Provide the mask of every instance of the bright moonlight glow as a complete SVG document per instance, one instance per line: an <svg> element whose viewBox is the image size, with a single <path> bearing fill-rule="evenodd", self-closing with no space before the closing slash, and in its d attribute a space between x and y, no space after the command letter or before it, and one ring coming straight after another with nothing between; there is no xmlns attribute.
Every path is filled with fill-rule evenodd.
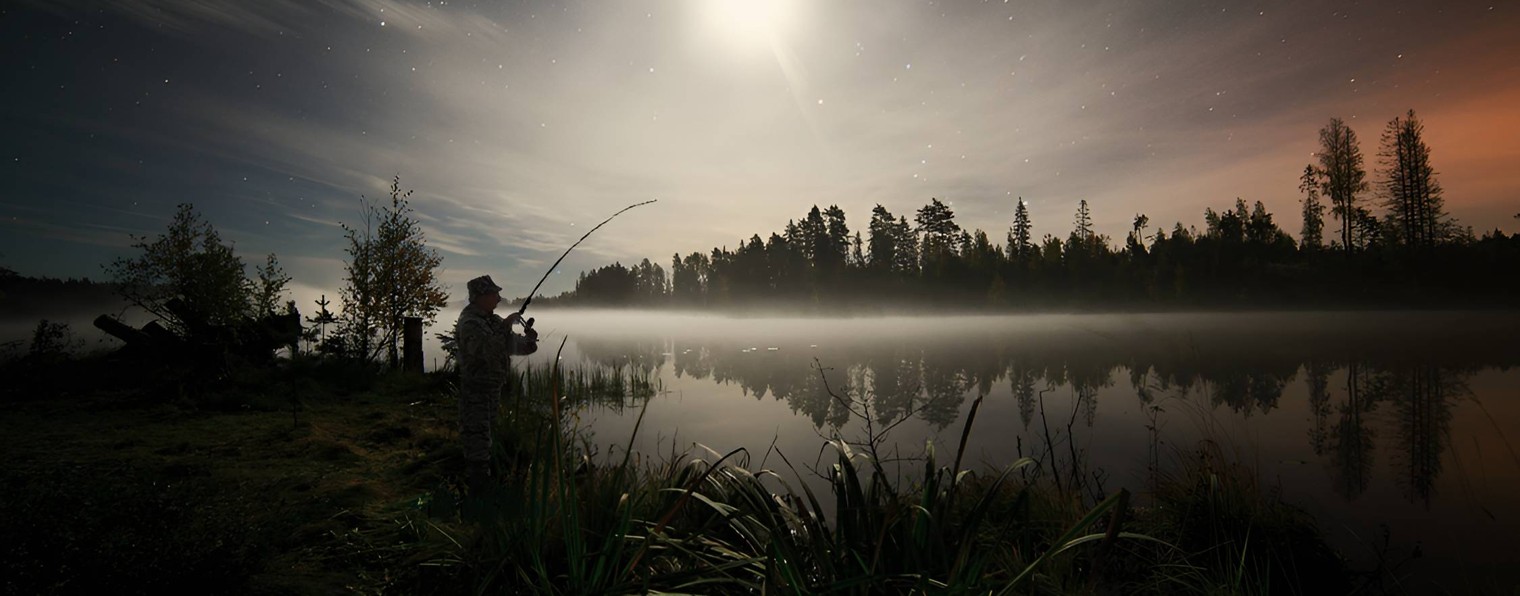
<svg viewBox="0 0 1520 596"><path fill-rule="evenodd" d="M795 0L703 0L701 3L707 30L739 49L769 48L789 27L795 13Z"/></svg>

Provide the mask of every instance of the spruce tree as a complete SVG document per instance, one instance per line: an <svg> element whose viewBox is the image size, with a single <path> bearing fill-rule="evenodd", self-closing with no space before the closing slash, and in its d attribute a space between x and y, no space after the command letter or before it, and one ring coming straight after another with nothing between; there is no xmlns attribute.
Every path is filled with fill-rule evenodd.
<svg viewBox="0 0 1520 596"><path fill-rule="evenodd" d="M1019 197L1015 211L1013 224L1008 234L1009 252L1010 259L1017 263L1026 263L1031 258L1034 247L1031 242L1032 225L1026 203Z"/></svg>
<svg viewBox="0 0 1520 596"><path fill-rule="evenodd" d="M1300 237L1300 248L1305 251L1316 251L1323 248L1323 216L1325 209L1319 199L1320 173L1311 165L1307 165L1300 179L1299 191L1305 193L1305 198L1301 201L1302 207L1302 225Z"/></svg>
<svg viewBox="0 0 1520 596"><path fill-rule="evenodd" d="M1435 178L1436 173L1430 163L1430 151L1423 139L1423 125L1411 109L1404 118L1393 118L1385 128L1381 139L1379 192L1386 210L1388 240L1413 248L1427 248L1440 243L1446 236L1451 223L1444 207L1443 190Z"/></svg>

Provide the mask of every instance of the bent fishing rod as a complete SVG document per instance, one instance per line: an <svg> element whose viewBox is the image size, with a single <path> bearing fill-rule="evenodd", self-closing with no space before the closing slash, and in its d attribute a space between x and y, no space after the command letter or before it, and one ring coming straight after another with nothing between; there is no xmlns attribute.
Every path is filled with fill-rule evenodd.
<svg viewBox="0 0 1520 596"><path fill-rule="evenodd" d="M583 241L598 229L619 215L633 208L657 202L657 200L650 200L644 202L633 204L618 211L591 229L565 251L551 266L529 293L523 304L517 313L525 328L532 328L534 321L531 317L522 322L521 316L526 310L540 287L556 269L566 256Z"/></svg>

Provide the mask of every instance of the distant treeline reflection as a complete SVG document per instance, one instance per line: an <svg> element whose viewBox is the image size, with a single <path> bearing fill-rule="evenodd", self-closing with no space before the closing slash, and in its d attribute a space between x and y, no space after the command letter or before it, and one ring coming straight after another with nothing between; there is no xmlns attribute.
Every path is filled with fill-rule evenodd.
<svg viewBox="0 0 1520 596"><path fill-rule="evenodd" d="M1144 408L1177 397L1244 416L1271 416L1291 383L1304 383L1313 418L1305 437L1311 449L1335 470L1337 493L1353 500L1367 489L1373 472L1375 440L1393 441L1394 468L1407 499L1429 505L1449 441L1453 407L1472 396L1466 380L1482 369L1516 364L1512 350L1480 357L1459 350L1423 359L1389 352L1347 350L1347 357L1337 358L1313 350L1300 355L1289 349L1274 350L1260 344L1236 349L1158 344L1131 352L1071 345L1049 349L974 341L880 342L823 350L808 346L750 346L737 341L677 342L581 342L584 357L606 365L634 367L651 372L667 363L676 377L690 377L739 386L746 395L783 401L818 427L842 427L851 419L847 405L869 401L871 411L884 424L908 412L942 429L955 422L968 398L1007 390L1016 401L1024 430L1038 423L1037 410L1042 391L1050 404L1065 404L1074 396L1079 423L1092 427L1099 413L1098 395L1132 394ZM1378 437L1380 429L1392 436Z"/></svg>

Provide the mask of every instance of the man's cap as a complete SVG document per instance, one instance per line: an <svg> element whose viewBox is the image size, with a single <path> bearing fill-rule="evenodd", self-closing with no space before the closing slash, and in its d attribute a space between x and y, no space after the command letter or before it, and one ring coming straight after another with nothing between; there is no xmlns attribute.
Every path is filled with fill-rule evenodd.
<svg viewBox="0 0 1520 596"><path fill-rule="evenodd" d="M485 275L473 279L467 282L467 286L470 299L472 300L479 296L501 291L501 287L495 284L489 275Z"/></svg>

